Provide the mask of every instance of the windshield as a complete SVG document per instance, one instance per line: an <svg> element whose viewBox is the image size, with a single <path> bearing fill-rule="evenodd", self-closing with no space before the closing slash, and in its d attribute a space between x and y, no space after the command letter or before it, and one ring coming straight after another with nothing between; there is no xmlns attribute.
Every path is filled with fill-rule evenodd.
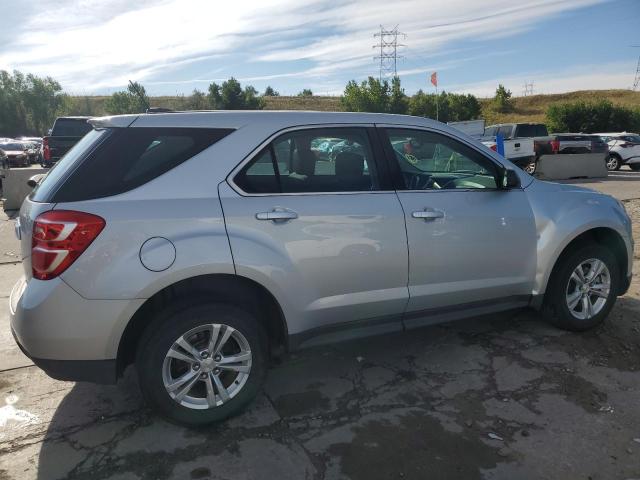
<svg viewBox="0 0 640 480"><path fill-rule="evenodd" d="M78 137L83 136L88 132L92 130L92 126L84 119L68 119L60 118L55 121L52 135L57 136L74 136Z"/></svg>
<svg viewBox="0 0 640 480"><path fill-rule="evenodd" d="M93 130L86 135L59 160L32 192L31 199L36 202L45 202L57 188L59 182L76 164L95 145L109 134L110 129L102 129L98 130Z"/></svg>

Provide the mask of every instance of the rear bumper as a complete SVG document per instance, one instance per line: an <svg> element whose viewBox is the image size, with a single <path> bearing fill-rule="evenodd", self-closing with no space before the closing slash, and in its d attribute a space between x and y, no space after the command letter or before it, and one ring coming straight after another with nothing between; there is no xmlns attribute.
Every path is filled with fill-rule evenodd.
<svg viewBox="0 0 640 480"><path fill-rule="evenodd" d="M532 162L533 161L535 161L535 156L532 155L528 156L512 158L507 159L512 163L520 167L522 167L526 166Z"/></svg>
<svg viewBox="0 0 640 480"><path fill-rule="evenodd" d="M22 351L51 377L63 380L88 381L99 383L114 383L116 378L116 361L120 339L128 321L141 304L141 300L89 300L82 297L59 278L46 281L32 279L27 281L23 276L13 288L10 298L10 321L12 333Z"/></svg>
<svg viewBox="0 0 640 480"><path fill-rule="evenodd" d="M57 360L43 359L32 357L26 349L21 345L12 327L11 331L18 346L23 353L34 362L35 365L45 372L48 376L57 380L68 381L82 381L103 384L115 384L117 379L117 371L116 360Z"/></svg>

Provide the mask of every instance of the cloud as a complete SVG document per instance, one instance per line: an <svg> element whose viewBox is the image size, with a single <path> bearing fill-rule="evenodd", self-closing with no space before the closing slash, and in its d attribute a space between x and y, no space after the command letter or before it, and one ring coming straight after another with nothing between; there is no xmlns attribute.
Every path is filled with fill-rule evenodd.
<svg viewBox="0 0 640 480"><path fill-rule="evenodd" d="M199 84L232 75L250 82L302 78L316 80L318 85L344 83L344 75L359 79L372 72L373 43L372 32L381 24L389 25L398 24L409 33L410 48L430 60L453 48L452 43L464 40L499 38L526 31L545 19L602 1L598 0L533 0L523 3L506 0L394 0L353 0L339 4L331 0L238 0L231 2L199 0L64 0L55 3L44 0L23 0L9 12L13 27L11 37L3 36L0 45L0 69L16 69L55 77L69 91L105 92L125 85L129 79L143 81L151 86L172 85L188 91ZM38 15L26 15L30 11L37 11Z"/></svg>
<svg viewBox="0 0 640 480"><path fill-rule="evenodd" d="M633 62L619 62L601 63L590 65L585 65L557 70L553 72L531 71L516 75L505 77L497 80L451 85L447 86L446 91L470 93L480 97L490 97L494 95L498 82L510 89L515 96L521 96L524 83L534 81L534 93L541 94L560 93L575 90L622 89L629 89L633 83L633 73L637 64Z"/></svg>

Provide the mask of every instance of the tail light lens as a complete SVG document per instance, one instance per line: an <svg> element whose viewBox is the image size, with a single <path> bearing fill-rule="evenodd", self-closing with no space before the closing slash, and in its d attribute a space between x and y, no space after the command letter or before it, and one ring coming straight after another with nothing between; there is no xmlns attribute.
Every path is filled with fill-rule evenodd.
<svg viewBox="0 0 640 480"><path fill-rule="evenodd" d="M492 150L497 152L497 144L492 144L489 148Z"/></svg>
<svg viewBox="0 0 640 480"><path fill-rule="evenodd" d="M57 277L67 269L86 249L104 228L105 220L98 216L82 212L61 210L46 212L38 216L33 224L32 249L31 261L33 277L40 280L47 280Z"/></svg>
<svg viewBox="0 0 640 480"><path fill-rule="evenodd" d="M48 161L51 159L51 155L50 148L48 144L48 138L43 138L43 156L44 160Z"/></svg>
<svg viewBox="0 0 640 480"><path fill-rule="evenodd" d="M559 152L560 142L559 140L553 140L550 142L552 153L557 153Z"/></svg>

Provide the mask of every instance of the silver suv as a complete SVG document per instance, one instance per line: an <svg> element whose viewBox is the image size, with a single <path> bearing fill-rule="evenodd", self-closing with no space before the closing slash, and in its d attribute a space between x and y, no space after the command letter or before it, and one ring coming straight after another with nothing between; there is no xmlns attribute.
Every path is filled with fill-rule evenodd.
<svg viewBox="0 0 640 480"><path fill-rule="evenodd" d="M259 391L271 357L294 349L359 336L407 330L431 323L532 306L558 327L578 331L599 325L629 286L632 270L631 223L622 205L611 197L575 186L539 182L479 143L445 125L422 118L376 114L292 112L190 112L107 117L90 120L94 128L49 173L22 206L16 230L22 244L24 276L13 289L10 302L12 330L19 345L47 374L58 379L114 383L128 364L135 363L144 398L165 418L191 426L221 420L243 409Z"/></svg>

